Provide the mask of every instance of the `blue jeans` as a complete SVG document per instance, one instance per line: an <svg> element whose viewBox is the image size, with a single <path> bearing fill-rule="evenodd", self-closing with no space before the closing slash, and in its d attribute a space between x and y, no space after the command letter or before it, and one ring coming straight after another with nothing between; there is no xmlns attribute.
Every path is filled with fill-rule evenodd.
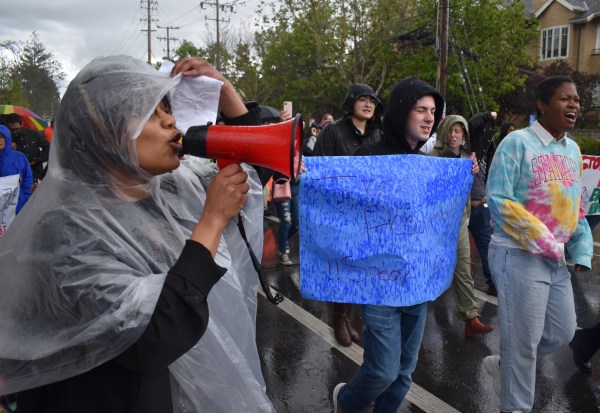
<svg viewBox="0 0 600 413"><path fill-rule="evenodd" d="M397 307L366 305L362 305L364 331L363 336L363 345L364 349L363 364L347 384L340 391L338 395L339 406L343 412L357 412L367 407L374 401L374 413L396 412L408 392L412 382L411 375L415 368L422 339L427 315L427 302L417 305L406 307Z"/></svg>
<svg viewBox="0 0 600 413"><path fill-rule="evenodd" d="M575 333L576 323L573 292L569 272L564 262L549 260L532 254L525 250L499 246L491 244L489 252L489 257L493 277L498 293L498 315L500 330L501 386L500 410L507 411L518 409L530 411L534 402L536 367L537 358L547 355L570 342Z"/></svg>
<svg viewBox="0 0 600 413"><path fill-rule="evenodd" d="M280 202L274 202L279 220L279 224L277 233L278 243L278 251L281 255L286 252L288 241L299 229L299 220L298 216L299 210L299 185L290 184L292 200Z"/></svg>
<svg viewBox="0 0 600 413"><path fill-rule="evenodd" d="M488 263L488 247L491 239L492 231L490 224L491 217L489 208L482 205L471 208L471 215L469 221L468 228L474 239L482 264L484 277L488 280L491 280L491 275Z"/></svg>

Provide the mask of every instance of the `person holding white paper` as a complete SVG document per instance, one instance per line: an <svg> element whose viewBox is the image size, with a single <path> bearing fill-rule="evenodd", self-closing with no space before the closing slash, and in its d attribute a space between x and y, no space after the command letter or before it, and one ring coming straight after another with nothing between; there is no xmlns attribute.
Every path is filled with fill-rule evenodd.
<svg viewBox="0 0 600 413"><path fill-rule="evenodd" d="M164 76L144 62L127 56L98 58L86 66L69 85L58 109L48 175L32 197L33 205L18 216L6 237L0 240L0 266L12 270L0 273L0 313L4 316L0 328L0 395L17 392L18 412L141 412L145 413L251 411L274 412L266 393L255 342L256 295L258 280L235 222L231 221L243 209L247 238L259 255L262 247L262 186L253 167L232 164L219 171L210 161L191 157L180 158L180 135L166 94L180 85L181 77L205 75L221 80L220 104L225 121L231 124L259 124L258 104L248 109L222 75L201 58L186 58L175 64L171 76Z"/></svg>

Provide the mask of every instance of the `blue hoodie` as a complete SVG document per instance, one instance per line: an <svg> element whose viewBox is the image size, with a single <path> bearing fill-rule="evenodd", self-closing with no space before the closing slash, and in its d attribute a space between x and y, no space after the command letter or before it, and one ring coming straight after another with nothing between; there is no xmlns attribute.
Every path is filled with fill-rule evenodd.
<svg viewBox="0 0 600 413"><path fill-rule="evenodd" d="M10 131L5 125L0 125L0 133L6 140L5 148L0 151L0 177L9 176L19 174L20 176L20 186L19 197L16 212L18 213L29 198L31 194L31 188L33 184L33 178L31 168L25 154L12 150L12 136Z"/></svg>

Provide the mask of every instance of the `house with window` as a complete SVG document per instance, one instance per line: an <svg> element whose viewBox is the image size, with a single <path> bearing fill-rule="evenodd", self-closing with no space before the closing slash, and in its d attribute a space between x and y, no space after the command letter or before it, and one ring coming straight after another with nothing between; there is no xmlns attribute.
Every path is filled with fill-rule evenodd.
<svg viewBox="0 0 600 413"><path fill-rule="evenodd" d="M539 44L532 46L530 52L539 66L543 67L559 60L564 60L575 70L592 74L600 74L600 0L527 0L527 12L537 18L540 24ZM594 103L600 107L600 86Z"/></svg>

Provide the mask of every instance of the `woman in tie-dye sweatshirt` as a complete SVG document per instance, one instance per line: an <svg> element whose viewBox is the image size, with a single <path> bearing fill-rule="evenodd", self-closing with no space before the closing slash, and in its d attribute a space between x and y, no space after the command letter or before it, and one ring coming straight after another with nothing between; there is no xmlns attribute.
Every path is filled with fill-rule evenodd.
<svg viewBox="0 0 600 413"><path fill-rule="evenodd" d="M579 147L568 135L567 131L572 130L580 110L579 98L575 84L571 78L564 76L553 76L542 81L536 88L537 120L531 127L513 132L504 139L496 151L487 184L487 197L492 217L493 234L489 254L490 270L498 291L498 313L500 328L500 355L486 357L483 364L494 379L494 388L500 396L500 411L530 411L534 401L536 360L570 342L576 327L573 295L569 271L565 264L564 249L566 244L577 271L590 270L593 244L591 233L580 204L582 161Z"/></svg>

